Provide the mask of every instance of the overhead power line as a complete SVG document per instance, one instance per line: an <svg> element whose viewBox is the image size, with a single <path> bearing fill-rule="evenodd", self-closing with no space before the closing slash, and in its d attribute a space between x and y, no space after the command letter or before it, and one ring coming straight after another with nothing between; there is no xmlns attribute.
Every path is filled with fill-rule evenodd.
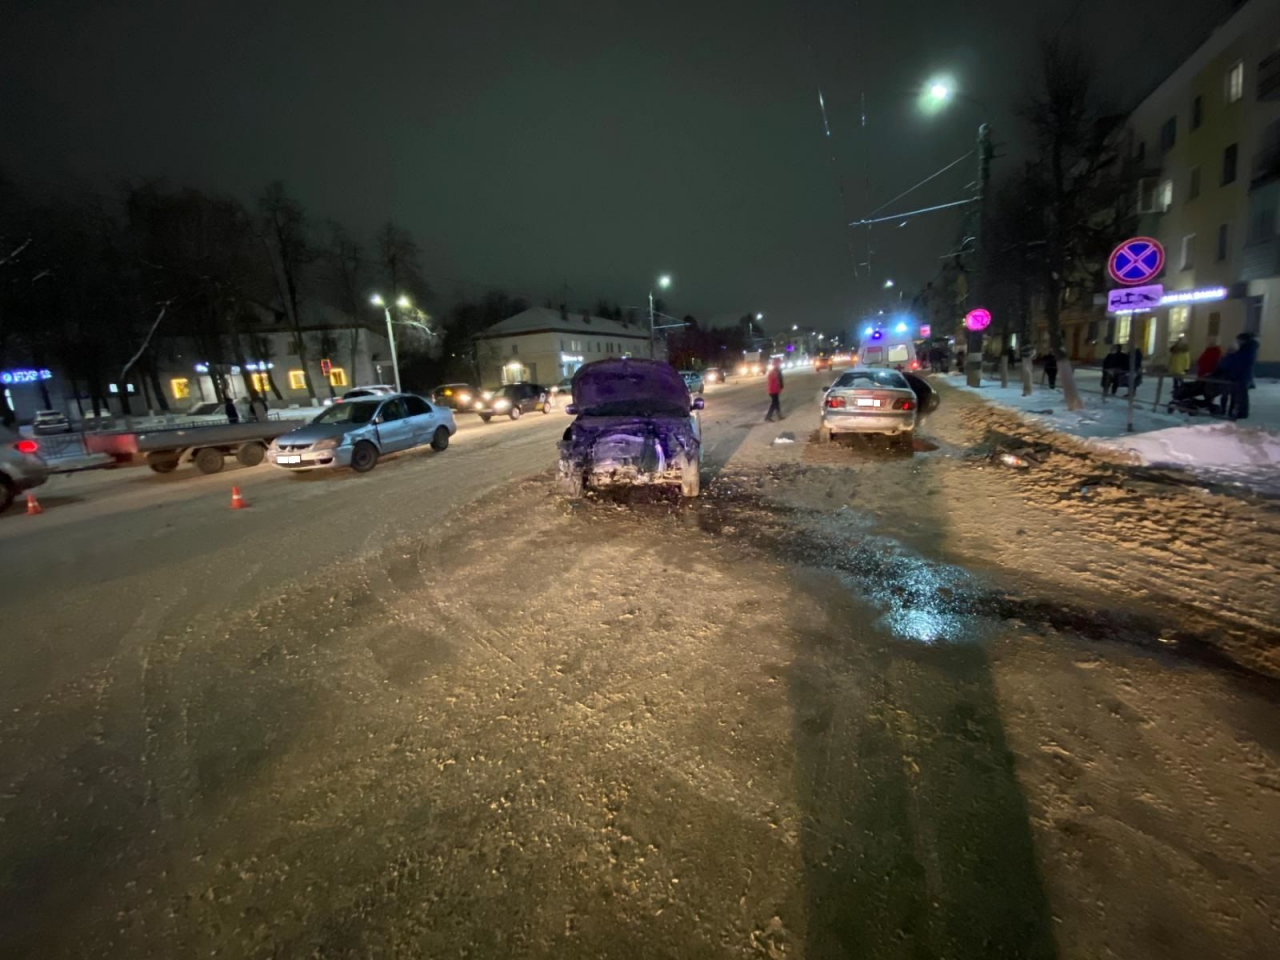
<svg viewBox="0 0 1280 960"><path fill-rule="evenodd" d="M974 156L974 151L970 151L919 182L873 210L869 213L874 215L937 177L953 168L962 162Z"/></svg>
<svg viewBox="0 0 1280 960"><path fill-rule="evenodd" d="M975 197L938 205L907 212L894 214L878 218L870 218L851 222L847 225L851 227L867 226L877 223L903 218L907 218L919 215L978 202L979 198Z"/></svg>

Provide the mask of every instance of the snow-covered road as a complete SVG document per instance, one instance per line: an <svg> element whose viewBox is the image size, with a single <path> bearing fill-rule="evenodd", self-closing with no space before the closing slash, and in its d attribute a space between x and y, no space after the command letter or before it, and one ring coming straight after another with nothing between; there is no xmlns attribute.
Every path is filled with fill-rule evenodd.
<svg viewBox="0 0 1280 960"><path fill-rule="evenodd" d="M1036 471L1010 471L983 457L1005 424L976 400L951 391L914 459L873 444L816 445L817 377L789 376L783 423L763 426L760 380L707 393L705 497L693 504L641 493L568 506L553 496L549 473L563 416L464 429L448 451L385 462L370 476L285 477L260 467L215 477L87 476L50 493L46 515L0 517L0 941L17 957L978 957L1263 957L1276 954L1280 857L1277 686L1266 649L1267 547L1278 536L1272 507L1180 489L1139 488L1107 465L1050 454ZM1161 524L1178 515L1206 528L1197 539L1160 539ZM253 506L232 514L225 501L234 480Z"/></svg>

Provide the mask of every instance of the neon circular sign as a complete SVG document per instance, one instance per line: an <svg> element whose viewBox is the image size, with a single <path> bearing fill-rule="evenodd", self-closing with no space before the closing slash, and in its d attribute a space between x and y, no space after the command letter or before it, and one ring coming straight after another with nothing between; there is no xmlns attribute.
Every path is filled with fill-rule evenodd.
<svg viewBox="0 0 1280 960"><path fill-rule="evenodd" d="M964 324L967 329L973 332L978 332L987 328L990 324L992 319L990 311L983 308L977 308L967 313L964 319Z"/></svg>

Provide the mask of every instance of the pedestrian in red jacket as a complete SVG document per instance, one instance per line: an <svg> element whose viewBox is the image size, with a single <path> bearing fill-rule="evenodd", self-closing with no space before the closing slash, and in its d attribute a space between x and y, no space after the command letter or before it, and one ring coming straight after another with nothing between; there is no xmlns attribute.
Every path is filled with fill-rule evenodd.
<svg viewBox="0 0 1280 960"><path fill-rule="evenodd" d="M1223 354L1222 349L1212 338L1197 360L1196 365L1197 378L1210 378L1221 361Z"/></svg>
<svg viewBox="0 0 1280 960"><path fill-rule="evenodd" d="M766 422L773 420L776 413L778 420L784 419L780 406L780 395L784 387L780 360L774 359L767 376L767 390L770 397L770 405L765 418Z"/></svg>

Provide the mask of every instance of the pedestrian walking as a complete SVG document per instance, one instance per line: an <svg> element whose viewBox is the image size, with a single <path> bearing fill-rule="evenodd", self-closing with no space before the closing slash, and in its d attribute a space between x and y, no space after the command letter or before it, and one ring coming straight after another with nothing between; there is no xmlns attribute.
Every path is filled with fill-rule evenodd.
<svg viewBox="0 0 1280 960"><path fill-rule="evenodd" d="M1056 380L1058 372L1058 362L1055 351L1051 349L1043 356L1043 368L1048 385L1052 389L1056 389Z"/></svg>
<svg viewBox="0 0 1280 960"><path fill-rule="evenodd" d="M227 420L231 423L239 423L240 417L234 401L229 395L225 398L224 405L224 410Z"/></svg>
<svg viewBox="0 0 1280 960"><path fill-rule="evenodd" d="M1174 389L1181 387L1190 368L1190 349L1184 335L1179 335L1169 348L1168 370L1171 376Z"/></svg>
<svg viewBox="0 0 1280 960"><path fill-rule="evenodd" d="M1104 359L1102 366L1102 385L1103 393L1116 394L1122 378L1122 374L1127 370L1127 359L1123 353L1123 348L1118 344L1114 344L1110 352Z"/></svg>
<svg viewBox="0 0 1280 960"><path fill-rule="evenodd" d="M780 395L784 387L783 377L780 360L775 359L772 363L766 379L767 391L770 398L770 405L765 418L766 422L771 422L776 414L778 420L784 419L780 405Z"/></svg>

